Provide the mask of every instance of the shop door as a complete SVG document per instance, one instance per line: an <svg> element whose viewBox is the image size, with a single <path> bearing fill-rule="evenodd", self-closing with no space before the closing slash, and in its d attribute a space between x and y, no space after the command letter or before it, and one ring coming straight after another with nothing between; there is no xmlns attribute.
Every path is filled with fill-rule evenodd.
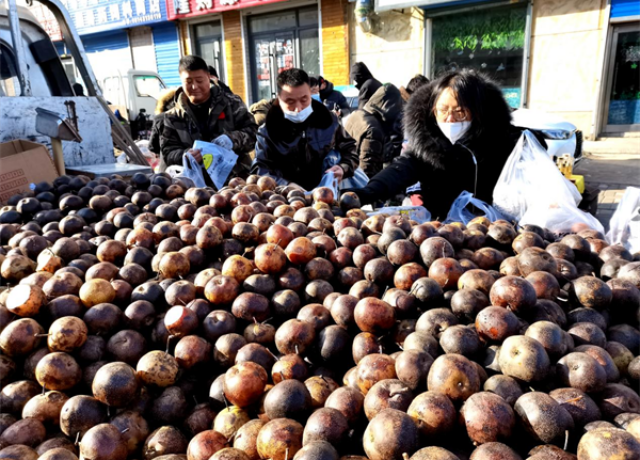
<svg viewBox="0 0 640 460"><path fill-rule="evenodd" d="M606 114L606 123L605 132L610 133L634 131L640 131L640 22L616 27L613 32L610 59L608 70Z"/></svg>
<svg viewBox="0 0 640 460"><path fill-rule="evenodd" d="M195 54L203 58L207 63L215 68L220 78L224 81L224 68L223 63L224 61L222 49L222 27L220 21L216 21L208 23L192 25L192 34L194 38L194 46Z"/></svg>
<svg viewBox="0 0 640 460"><path fill-rule="evenodd" d="M310 7L258 16L249 18L252 88L251 94L253 102L265 99L273 99L276 95L277 89L276 80L278 74L284 70L296 67L304 70L311 76L317 76L320 71L320 62L317 7Z"/></svg>
<svg viewBox="0 0 640 460"><path fill-rule="evenodd" d="M295 67L295 61L293 33L282 33L253 39L255 54L255 69L257 78L256 91L256 100L271 99L276 96L276 77L281 71Z"/></svg>

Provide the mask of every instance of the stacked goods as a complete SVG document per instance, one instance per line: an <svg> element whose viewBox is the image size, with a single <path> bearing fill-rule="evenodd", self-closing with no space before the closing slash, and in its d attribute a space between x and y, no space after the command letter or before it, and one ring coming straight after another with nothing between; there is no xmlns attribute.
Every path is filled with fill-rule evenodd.
<svg viewBox="0 0 640 460"><path fill-rule="evenodd" d="M152 460L455 460L640 459L640 316L640 259L621 247L607 245L602 234L584 227L559 239L543 229L478 218L468 224L415 223L398 216L366 216L356 196L347 192L337 201L330 189L316 189L311 198L264 177L235 178L220 192L194 188L184 179L138 174L130 180L60 176L53 184L38 184L31 196L15 196L0 212L0 460Z"/></svg>

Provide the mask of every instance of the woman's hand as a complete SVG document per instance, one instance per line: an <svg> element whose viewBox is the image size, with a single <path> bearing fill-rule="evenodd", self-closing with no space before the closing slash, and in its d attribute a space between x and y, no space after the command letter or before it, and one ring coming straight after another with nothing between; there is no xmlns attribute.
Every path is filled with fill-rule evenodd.
<svg viewBox="0 0 640 460"><path fill-rule="evenodd" d="M344 176L344 171L341 166L337 165L335 165L325 171L325 173L333 172L334 176L338 181L338 182L342 181L342 180Z"/></svg>

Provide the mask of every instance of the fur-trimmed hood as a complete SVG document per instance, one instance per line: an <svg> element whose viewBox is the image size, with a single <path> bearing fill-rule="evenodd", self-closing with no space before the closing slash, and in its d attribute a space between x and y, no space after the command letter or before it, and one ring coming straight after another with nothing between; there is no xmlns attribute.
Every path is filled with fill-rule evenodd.
<svg viewBox="0 0 640 460"><path fill-rule="evenodd" d="M162 92L157 102L155 110L156 115L163 113L171 109L175 105L174 98L176 92L178 88L169 88Z"/></svg>
<svg viewBox="0 0 640 460"><path fill-rule="evenodd" d="M459 151L465 147L475 154L478 162L491 153L493 146L497 147L507 141L512 142L513 127L510 123L511 117L509 108L505 101L499 88L493 84L484 88L484 93L481 97L483 109L481 126L479 120L472 120L472 124L467 134L454 146L444 135L438 126L435 118L434 107L431 101L433 93L437 88L433 82L418 89L411 97L405 108L403 123L405 133L405 137L408 141L410 155L430 164L437 169L444 169L455 157L455 151ZM464 147L457 147L461 143Z"/></svg>

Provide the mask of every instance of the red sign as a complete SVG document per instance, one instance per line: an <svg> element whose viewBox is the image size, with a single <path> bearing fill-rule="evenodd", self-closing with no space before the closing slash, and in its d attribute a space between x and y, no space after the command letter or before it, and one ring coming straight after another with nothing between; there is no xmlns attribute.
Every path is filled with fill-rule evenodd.
<svg viewBox="0 0 640 460"><path fill-rule="evenodd" d="M168 20L172 20L193 17L226 11L246 8L279 2L285 0L166 0Z"/></svg>

